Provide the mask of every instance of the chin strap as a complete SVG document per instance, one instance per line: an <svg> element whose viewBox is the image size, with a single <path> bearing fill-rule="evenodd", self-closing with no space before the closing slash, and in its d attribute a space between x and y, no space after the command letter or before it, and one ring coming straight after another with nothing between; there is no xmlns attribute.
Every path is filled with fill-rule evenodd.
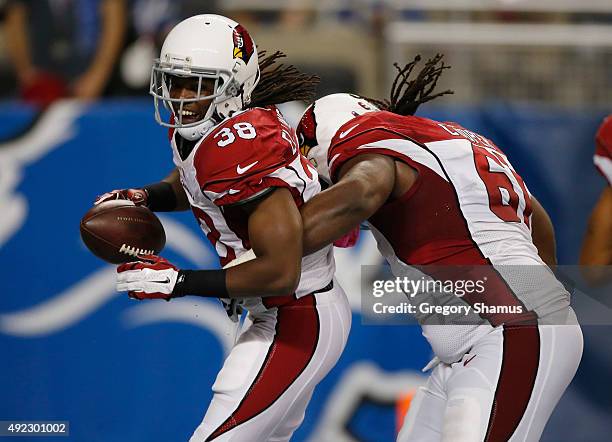
<svg viewBox="0 0 612 442"><path fill-rule="evenodd" d="M203 137L218 124L227 118L228 118L245 107L242 95L228 98L228 99L224 101L237 100L241 102L236 104L237 108L229 110L224 117L219 113L218 108L222 103L217 104L212 112L212 115L204 120L200 124L190 127L181 127L176 129L179 135L185 139L191 141L195 141Z"/></svg>
<svg viewBox="0 0 612 442"><path fill-rule="evenodd" d="M191 127L186 127L178 128L177 131L179 135L185 139L190 141L194 141L199 139L206 135L211 129L217 125L216 120L210 118L203 121L198 125Z"/></svg>

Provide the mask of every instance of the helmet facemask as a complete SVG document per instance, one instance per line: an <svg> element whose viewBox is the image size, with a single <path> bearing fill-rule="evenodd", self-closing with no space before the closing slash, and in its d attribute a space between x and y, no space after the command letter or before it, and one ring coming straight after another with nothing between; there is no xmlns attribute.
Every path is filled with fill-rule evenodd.
<svg viewBox="0 0 612 442"><path fill-rule="evenodd" d="M155 114L156 121L163 126L173 128L193 128L209 121L226 117L230 113L236 110L231 105L222 105L229 100L238 98L239 91L234 80L234 74L229 71L218 69L210 69L190 66L186 64L171 64L157 59L154 63L151 76L150 93L154 98ZM190 98L172 98L170 94L173 79L177 77L198 78L198 86L195 96ZM202 119L188 123L183 122L183 116L185 105L189 103L199 102L205 100L210 100L210 104L205 115ZM206 79L214 80L213 94L203 96L203 82Z"/></svg>

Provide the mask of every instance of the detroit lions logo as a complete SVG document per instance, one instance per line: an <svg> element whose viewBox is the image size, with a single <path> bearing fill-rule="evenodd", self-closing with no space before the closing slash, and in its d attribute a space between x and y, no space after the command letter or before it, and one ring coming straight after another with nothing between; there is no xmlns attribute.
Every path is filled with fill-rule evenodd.
<svg viewBox="0 0 612 442"><path fill-rule="evenodd" d="M20 308L3 308L0 312L0 336L38 338L43 339L72 327L77 326L104 306L120 297L115 288L116 272L114 266L103 264L95 268L77 265L83 260L81 254L88 253L74 238L74 228L62 230L61 226L71 223L68 217L50 225L45 217L40 215L40 208L49 197L46 193L26 193L23 189L40 188L41 174L53 175L53 171L61 167L50 153L61 157L62 152L89 141L79 122L86 109L79 102L63 101L55 104L37 118L24 132L0 141L0 213L0 261L13 267L9 272L17 279L25 279L33 272L44 273L43 268L36 268L35 258L27 258L28 267L21 266L14 250L26 250L34 248L30 232L52 229L54 235L42 236L49 240L44 244L38 244L53 260L68 255L75 260L64 287L40 294L35 289L23 288L18 295L6 287L3 292L4 299L12 297L31 300L29 305L20 304ZM125 302L128 308L121 312L123 325L128 329L163 322L181 322L205 329L217 338L226 353L233 344L234 326L216 302L175 302L170 305ZM215 265L216 257L196 232L169 216L160 216L169 239L164 252L173 253L194 267L207 268ZM88 188L85 192L94 196L99 189L95 179L80 181L80 188ZM58 193L66 193L71 184L67 181L54 184ZM36 175L28 174L28 167L38 167ZM53 241L60 236L61 250ZM74 204L84 203L76 197ZM78 170L73 170L71 175L78 176Z"/></svg>

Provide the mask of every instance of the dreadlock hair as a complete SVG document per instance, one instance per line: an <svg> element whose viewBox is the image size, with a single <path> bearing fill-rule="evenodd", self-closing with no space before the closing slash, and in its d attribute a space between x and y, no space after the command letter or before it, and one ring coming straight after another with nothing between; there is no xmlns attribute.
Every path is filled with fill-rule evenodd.
<svg viewBox="0 0 612 442"><path fill-rule="evenodd" d="M309 102L313 100L315 96L317 87L320 81L320 77L316 75L311 75L300 72L295 66L291 65L278 64L278 60L287 56L283 52L277 51L268 56L265 50L260 52L259 69L260 67L260 80L252 94L250 107L264 107L269 105L278 104L290 101L299 100Z"/></svg>
<svg viewBox="0 0 612 442"><path fill-rule="evenodd" d="M422 104L443 95L455 93L451 90L446 90L440 93L432 94L439 78L444 70L451 68L443 63L443 54L436 54L434 57L426 61L425 65L413 80L408 79L421 58L420 54L416 56L413 61L402 67L397 63L393 65L397 69L398 73L392 85L390 99L381 100L368 98L364 97L382 110L389 111L401 115L414 115L418 107Z"/></svg>

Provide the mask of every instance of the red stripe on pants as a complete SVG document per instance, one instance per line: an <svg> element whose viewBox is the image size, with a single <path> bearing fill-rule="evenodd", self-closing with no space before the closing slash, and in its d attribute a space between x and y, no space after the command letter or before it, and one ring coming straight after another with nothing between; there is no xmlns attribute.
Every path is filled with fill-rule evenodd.
<svg viewBox="0 0 612 442"><path fill-rule="evenodd" d="M521 421L532 394L539 366L540 346L539 330L537 325L506 325L503 332L504 340L502 365L492 407L485 442L504 442L508 441Z"/></svg>
<svg viewBox="0 0 612 442"><path fill-rule="evenodd" d="M299 376L310 362L316 349L319 337L319 319L314 295L308 295L288 304L278 307L277 313L276 334L258 374L235 411L209 437L206 441L211 441L222 434L262 413L276 401L291 385Z"/></svg>

